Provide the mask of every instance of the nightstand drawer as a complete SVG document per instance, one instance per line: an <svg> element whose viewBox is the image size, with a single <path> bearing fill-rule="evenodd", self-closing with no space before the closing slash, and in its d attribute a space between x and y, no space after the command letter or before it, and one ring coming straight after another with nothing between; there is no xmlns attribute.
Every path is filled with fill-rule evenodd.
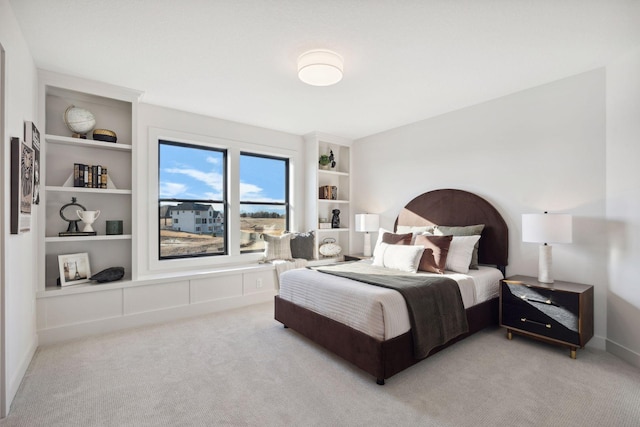
<svg viewBox="0 0 640 427"><path fill-rule="evenodd" d="M577 294L554 290L528 286L523 284L517 284L502 282L502 295L506 303L515 303L515 301L523 301L535 304L543 304L562 307L577 315L579 311L579 297Z"/></svg>
<svg viewBox="0 0 640 427"><path fill-rule="evenodd" d="M560 307L552 306L545 304L528 303L521 301L517 304L504 304L502 311L502 324L507 327L510 327L568 343L580 346L580 338L578 320L578 316Z"/></svg>

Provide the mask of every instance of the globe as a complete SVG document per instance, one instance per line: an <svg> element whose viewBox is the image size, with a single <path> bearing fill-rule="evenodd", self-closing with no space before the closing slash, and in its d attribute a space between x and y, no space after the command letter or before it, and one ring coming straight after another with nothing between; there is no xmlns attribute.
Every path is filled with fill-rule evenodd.
<svg viewBox="0 0 640 427"><path fill-rule="evenodd" d="M63 118L65 123L69 130L73 132L78 137L85 137L86 133L93 129L96 123L94 115L86 109L80 107L76 107L72 105L65 110Z"/></svg>

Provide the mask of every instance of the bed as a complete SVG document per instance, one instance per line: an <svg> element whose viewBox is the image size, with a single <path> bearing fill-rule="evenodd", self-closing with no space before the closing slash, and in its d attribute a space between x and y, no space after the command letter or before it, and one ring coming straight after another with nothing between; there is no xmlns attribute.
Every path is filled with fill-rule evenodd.
<svg viewBox="0 0 640 427"><path fill-rule="evenodd" d="M283 294L281 288L281 294L275 297L275 318L286 327L296 331L375 377L378 384L383 385L385 380L425 358L416 358L414 351L414 339L411 331L402 332L402 326L396 333L380 335L359 327L352 327L318 311L295 303L295 299ZM478 255L479 265L495 267L503 276L508 259L508 229L500 213L488 202L475 194L456 189L442 189L425 193L411 200L400 212L395 222L394 231L401 227L415 227L439 225L460 226L485 225L479 242ZM493 294L481 303L465 303L464 312L468 326L468 331L429 351L427 357L488 326L498 324L498 296ZM296 276L300 282L308 275L310 284L313 278L324 277L324 273L301 271ZM352 285L376 288L375 286L359 283ZM337 283L328 277L326 283ZM314 287L323 285L320 280ZM344 281L345 287L352 284ZM479 271L488 268L482 266Z"/></svg>

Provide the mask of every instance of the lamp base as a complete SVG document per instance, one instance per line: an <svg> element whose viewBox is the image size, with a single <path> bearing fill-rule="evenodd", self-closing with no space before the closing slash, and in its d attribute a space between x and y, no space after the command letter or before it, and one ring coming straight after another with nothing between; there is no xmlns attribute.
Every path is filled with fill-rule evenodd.
<svg viewBox="0 0 640 427"><path fill-rule="evenodd" d="M371 237L369 232L365 232L364 239L364 247L363 254L366 258L372 256L371 243Z"/></svg>
<svg viewBox="0 0 640 427"><path fill-rule="evenodd" d="M538 281L542 283L554 283L552 272L552 245L540 245L539 250L539 262L538 277Z"/></svg>

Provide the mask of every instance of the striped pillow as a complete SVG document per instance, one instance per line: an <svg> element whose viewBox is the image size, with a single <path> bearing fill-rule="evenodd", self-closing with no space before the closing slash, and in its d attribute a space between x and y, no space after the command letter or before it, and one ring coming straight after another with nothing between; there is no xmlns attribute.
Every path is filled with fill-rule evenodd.
<svg viewBox="0 0 640 427"><path fill-rule="evenodd" d="M287 233L280 236L274 236L263 233L262 237L265 243L264 261L279 260L293 260L290 243L293 234Z"/></svg>

